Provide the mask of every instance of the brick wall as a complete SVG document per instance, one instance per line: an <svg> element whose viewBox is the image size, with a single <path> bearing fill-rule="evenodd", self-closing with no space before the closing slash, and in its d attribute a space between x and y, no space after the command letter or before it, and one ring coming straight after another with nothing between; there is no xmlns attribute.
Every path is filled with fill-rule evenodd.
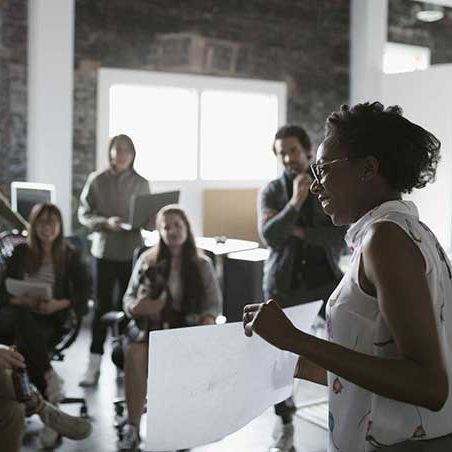
<svg viewBox="0 0 452 452"><path fill-rule="evenodd" d="M349 98L349 0L84 0L76 0L75 41L73 179L74 206L88 173L95 168L96 92L98 67L143 69L284 81L288 83L288 121L303 123L311 133L316 145L320 140L326 115ZM14 179L24 179L26 174L26 86L27 0L0 0L0 189L8 192L9 182Z"/></svg>
<svg viewBox="0 0 452 452"><path fill-rule="evenodd" d="M95 167L96 97L97 68L104 67L143 69L284 81L288 83L288 121L305 124L317 144L322 136L323 124L327 114L349 99L349 0L226 0L135 0L131 1L119 0L78 0L76 9L75 72L74 196L79 193L89 172Z"/></svg>
<svg viewBox="0 0 452 452"><path fill-rule="evenodd" d="M0 190L9 197L9 189L11 180L25 180L26 174L26 125L27 113L26 109L27 101L26 89L27 71L26 61L27 51L27 0L0 0Z"/></svg>

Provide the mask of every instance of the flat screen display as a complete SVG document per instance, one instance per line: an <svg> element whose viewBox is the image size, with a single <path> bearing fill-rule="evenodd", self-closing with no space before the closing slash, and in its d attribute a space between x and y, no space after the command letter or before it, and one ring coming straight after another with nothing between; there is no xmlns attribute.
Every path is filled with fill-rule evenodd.
<svg viewBox="0 0 452 452"><path fill-rule="evenodd" d="M11 182L11 206L12 210L19 213L25 220L29 220L30 213L34 205L41 203L55 203L55 187L50 184L45 184L26 182Z"/></svg>

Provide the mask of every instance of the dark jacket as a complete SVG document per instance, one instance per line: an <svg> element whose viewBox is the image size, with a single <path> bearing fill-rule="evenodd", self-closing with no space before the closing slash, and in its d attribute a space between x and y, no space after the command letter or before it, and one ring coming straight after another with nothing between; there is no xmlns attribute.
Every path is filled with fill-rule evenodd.
<svg viewBox="0 0 452 452"><path fill-rule="evenodd" d="M78 315L84 315L87 311L87 304L91 291L91 281L87 267L82 261L79 252L69 247L66 256L64 273L55 273L55 283L53 289L53 297L57 299L69 299L72 307ZM0 287L0 306L8 305L11 296L6 289L5 282L6 278L23 279L25 275L27 266L28 246L26 243L21 243L15 247L11 256L7 261L5 270ZM63 318L66 310L54 313Z"/></svg>
<svg viewBox="0 0 452 452"><path fill-rule="evenodd" d="M284 297L290 293L295 251L300 240L291 235L292 229L297 223L299 218L299 211L289 204L289 191L286 178L282 176L264 187L259 194L258 207L258 225L260 236L270 249L270 254L264 266L264 278L263 289L265 298ZM338 266L338 261L345 247L344 237L346 229L342 227L337 227L333 225L330 219L323 211L317 197L309 193L309 202L312 207L310 214L310 226L303 226L305 233L305 241L309 244L318 246L324 250L326 258L337 281L342 277L342 273ZM265 212L270 209L279 212L264 224Z"/></svg>

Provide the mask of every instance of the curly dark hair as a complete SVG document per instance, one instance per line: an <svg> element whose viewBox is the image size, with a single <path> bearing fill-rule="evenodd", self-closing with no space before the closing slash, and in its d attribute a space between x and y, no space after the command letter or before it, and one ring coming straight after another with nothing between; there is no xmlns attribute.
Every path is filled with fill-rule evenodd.
<svg viewBox="0 0 452 452"><path fill-rule="evenodd" d="M367 102L353 106L342 105L339 111L333 112L327 119L325 126L326 141L344 147L349 156L353 158L372 156L379 161L379 171L384 177L392 189L400 193L409 193L415 188L423 188L428 183L434 181L440 157L439 153L441 145L440 141L431 133L403 117L401 107L397 106L384 107L380 102Z"/></svg>
<svg viewBox="0 0 452 452"><path fill-rule="evenodd" d="M297 138L302 147L307 151L311 151L312 146L310 138L305 129L299 126L295 125L285 125L278 129L275 135L273 144L272 149L274 154L276 154L275 144L276 140L286 138L293 137Z"/></svg>

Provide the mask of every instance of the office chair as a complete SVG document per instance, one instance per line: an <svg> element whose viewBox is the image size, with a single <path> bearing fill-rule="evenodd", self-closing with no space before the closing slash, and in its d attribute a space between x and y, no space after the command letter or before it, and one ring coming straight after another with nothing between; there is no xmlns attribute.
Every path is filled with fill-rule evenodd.
<svg viewBox="0 0 452 452"><path fill-rule="evenodd" d="M122 311L110 311L102 316L102 322L111 330L112 340L112 347L111 358L117 369L117 381L120 380L120 375L124 368L124 358L125 336L122 334L121 327L126 322L126 314ZM125 409L125 398L118 398L113 401L115 416L115 421L114 425L117 430L118 436L120 440L122 435L122 430L127 420L124 415ZM132 267L133 269L140 255L150 247L147 246L136 247L134 251L132 261Z"/></svg>
<svg viewBox="0 0 452 452"><path fill-rule="evenodd" d="M125 313L121 311L112 310L104 314L101 319L104 324L111 329L113 345L112 346L112 359L114 363L118 368L122 370L123 364L119 356L118 346L120 346L121 336L121 325L125 324L126 317ZM137 261L143 252L150 248L150 247L144 245L135 249L133 254L132 261L132 268L134 268Z"/></svg>
<svg viewBox="0 0 452 452"><path fill-rule="evenodd" d="M73 344L77 338L79 333L82 321L82 315L75 312L72 308L68 313L66 320L62 328L58 334L58 338L51 352L51 360L60 362L65 360L65 356L63 352ZM79 412L81 417L88 417L88 405L85 397L66 397L58 403L63 404L80 404L80 408Z"/></svg>

